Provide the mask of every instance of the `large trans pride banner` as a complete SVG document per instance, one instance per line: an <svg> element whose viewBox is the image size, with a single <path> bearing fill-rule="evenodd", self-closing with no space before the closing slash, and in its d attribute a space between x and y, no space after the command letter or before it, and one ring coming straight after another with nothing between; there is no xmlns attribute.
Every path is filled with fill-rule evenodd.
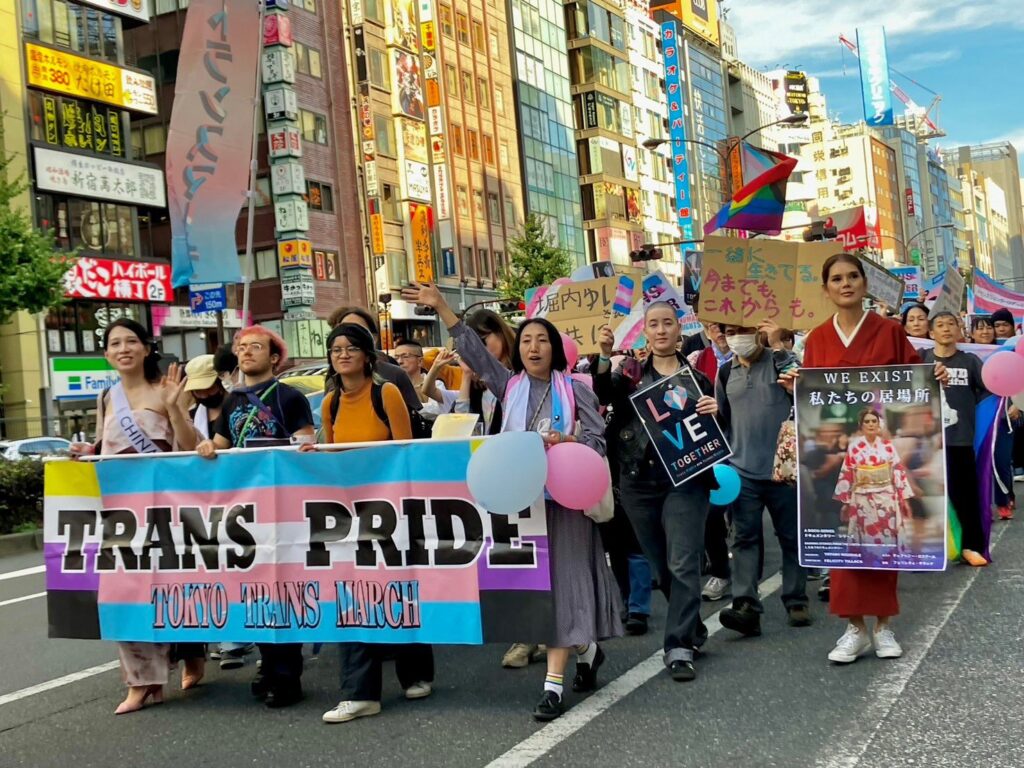
<svg viewBox="0 0 1024 768"><path fill-rule="evenodd" d="M90 462L48 462L45 475L45 549L50 637L175 642L336 642L468 644L547 639L554 631L544 508L504 517L478 508L466 484L467 464L480 440L420 441L304 455L285 448L222 453L212 462L193 455L131 457Z"/></svg>

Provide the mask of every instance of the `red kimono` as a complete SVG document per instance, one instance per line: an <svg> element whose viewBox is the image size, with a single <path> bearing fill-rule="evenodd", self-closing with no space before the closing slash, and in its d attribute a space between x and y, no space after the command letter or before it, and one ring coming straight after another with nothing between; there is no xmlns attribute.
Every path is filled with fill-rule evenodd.
<svg viewBox="0 0 1024 768"><path fill-rule="evenodd" d="M803 366L809 368L826 368L857 367L921 363L921 358L909 342L901 325L893 320L886 319L870 311L849 346L845 346L836 331L831 318L811 332L806 341ZM830 574L831 585L830 612L846 619L852 616L872 616L887 617L900 613L897 591L898 571L888 571L831 569Z"/></svg>

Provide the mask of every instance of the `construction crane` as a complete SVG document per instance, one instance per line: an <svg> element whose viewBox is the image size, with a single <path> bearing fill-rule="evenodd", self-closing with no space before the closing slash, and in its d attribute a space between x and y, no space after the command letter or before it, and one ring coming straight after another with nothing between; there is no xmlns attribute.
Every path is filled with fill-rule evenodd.
<svg viewBox="0 0 1024 768"><path fill-rule="evenodd" d="M947 134L931 119L930 115L933 111L937 113L941 100L941 96L912 78L891 68L891 71L901 75L911 82L932 94L934 98L930 106L926 109L919 106L895 81L890 78L889 83L891 92L906 106L907 112L921 119L924 124L918 124L914 126L914 130L918 137L925 140L933 138L943 137ZM853 55L859 59L859 53L857 45L840 33L839 42L847 48Z"/></svg>

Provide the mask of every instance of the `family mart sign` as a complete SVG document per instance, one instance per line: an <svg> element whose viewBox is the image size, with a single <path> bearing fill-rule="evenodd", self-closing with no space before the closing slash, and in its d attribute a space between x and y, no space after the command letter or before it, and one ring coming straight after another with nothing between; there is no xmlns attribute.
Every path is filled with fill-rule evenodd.
<svg viewBox="0 0 1024 768"><path fill-rule="evenodd" d="M54 399L60 400L65 399L92 398L118 381L119 377L104 357L56 357L50 359L51 375L51 392Z"/></svg>

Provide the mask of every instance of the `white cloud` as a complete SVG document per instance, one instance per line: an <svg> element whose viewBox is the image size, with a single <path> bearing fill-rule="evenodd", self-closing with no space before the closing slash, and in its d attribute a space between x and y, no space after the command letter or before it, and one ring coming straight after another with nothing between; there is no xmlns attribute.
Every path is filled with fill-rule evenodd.
<svg viewBox="0 0 1024 768"><path fill-rule="evenodd" d="M916 42L923 36L943 31L979 29L995 26L1024 27L1024 16L1020 9L1020 0L978 0L968 5L959 0L861 0L855 3L824 2L816 0L727 0L729 23L736 29L739 57L754 66L774 66L782 62L801 63L801 56L835 61L840 51L838 36L842 34L854 41L857 26L868 23L885 25L889 42L891 63L897 60L899 38L911 35ZM930 55L957 58L959 52L936 51ZM932 59L931 65L948 59Z"/></svg>

